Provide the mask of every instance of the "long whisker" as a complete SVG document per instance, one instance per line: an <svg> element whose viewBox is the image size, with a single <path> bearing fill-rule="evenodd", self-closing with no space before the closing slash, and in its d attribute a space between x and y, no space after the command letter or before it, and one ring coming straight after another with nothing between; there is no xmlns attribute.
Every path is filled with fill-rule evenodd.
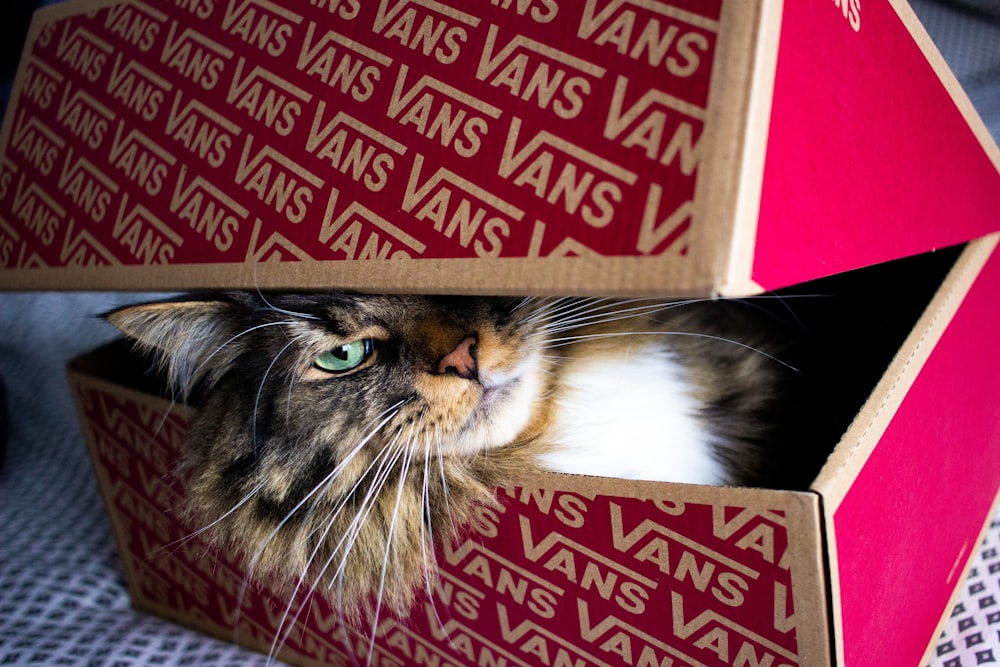
<svg viewBox="0 0 1000 667"><path fill-rule="evenodd" d="M613 332L588 334L551 339L545 347L550 348L559 348L578 342L586 340L634 336L679 336L699 338L717 341L733 345L761 355L789 369L798 372L797 368L786 362L754 346L737 340L724 337L700 333L673 331L631 331L627 332Z"/></svg>
<svg viewBox="0 0 1000 667"><path fill-rule="evenodd" d="M526 296L521 299L521 301L512 308L513 311L517 311L522 309L530 305L539 299L538 297Z"/></svg>
<svg viewBox="0 0 1000 667"><path fill-rule="evenodd" d="M433 455L432 450L432 440L429 433L424 432L423 437L424 444L423 451L424 457L423 464L421 498L421 515L422 519L420 523L421 537L422 563L430 563L432 572L439 572L436 553L434 547L433 509L431 504L430 491L430 477ZM425 590L437 615L436 607L433 603L433 584L429 571L425 577Z"/></svg>
<svg viewBox="0 0 1000 667"><path fill-rule="evenodd" d="M285 520L286 521L306 503L310 497L316 496L307 511L307 516L311 515L317 507L323 496L320 492L328 488L342 472L364 448L397 414L404 405L413 400L412 396L397 402L373 418L372 422L379 420L367 433L319 483L291 510ZM335 508L336 510L346 504L348 498L346 494ZM278 530L274 530L271 534L272 538ZM282 526L283 522L277 526L279 530Z"/></svg>
<svg viewBox="0 0 1000 667"><path fill-rule="evenodd" d="M257 426L257 419L259 412L261 399L267 379L276 364L285 351L294 345L297 339L293 338L286 343L274 356L264 373L259 384L253 408L252 431L252 440L255 459L258 459Z"/></svg>
<svg viewBox="0 0 1000 667"><path fill-rule="evenodd" d="M233 343L242 337L257 331L268 327L289 325L295 324L295 321L286 320L258 324L248 328L234 335L219 345L196 366L194 370L190 373L178 371L176 375L177 388L182 392L182 396L186 396L194 389L193 384L200 375L203 369L212 359L229 345ZM186 378L186 381L181 385L180 378ZM171 379L172 384L176 381Z"/></svg>
<svg viewBox="0 0 1000 667"><path fill-rule="evenodd" d="M449 488L446 471L444 465L444 456L442 450L443 440L435 423L435 442L437 450L436 455L441 480L442 496L445 508L445 512L453 535L455 532L455 523L449 500Z"/></svg>
<svg viewBox="0 0 1000 667"><path fill-rule="evenodd" d="M560 318L545 328L547 333L557 333L588 325L600 324L640 317L647 317L657 313L678 308L698 302L693 301L659 302L625 308L621 306L633 303L640 303L644 300L637 300L630 302L620 302L609 306L605 309L593 309L573 318Z"/></svg>
<svg viewBox="0 0 1000 667"><path fill-rule="evenodd" d="M607 298L594 298L586 299L573 297L558 299L548 303L541 304L534 313L524 320L531 324L550 321L554 319L568 317L577 313L604 303L614 303L614 300Z"/></svg>
<svg viewBox="0 0 1000 667"><path fill-rule="evenodd" d="M221 523L227 518L252 499L264 486L264 482L261 481L228 510L223 514L209 523L201 527L174 541L160 547L157 551L176 548L196 538Z"/></svg>
<svg viewBox="0 0 1000 667"><path fill-rule="evenodd" d="M377 499L382 494L382 489L397 461L399 452L396 448L401 433L397 432L395 436L368 468L360 479L359 484L371 475L371 482L351 522L323 565L314 583L317 587L338 555L340 559L331 577L328 588L336 587L337 609L342 627L346 629L348 625L345 617L344 592L345 573L348 559L361 532L375 507ZM353 664L358 665L353 649L347 646ZM369 664L372 652L369 647L367 660ZM336 517L332 516L328 519L331 525ZM373 617L372 622L377 624L377 617Z"/></svg>
<svg viewBox="0 0 1000 667"><path fill-rule="evenodd" d="M301 571L290 599L294 599L301 589L306 576L313 565L320 550L323 546L335 524L335 520L345 508L350 498L346 493L321 521L322 531L316 529L305 535L300 535L299 539L307 539L318 532L314 546ZM272 644L272 654L276 655L277 651L285 644L293 629L301 610L297 611L289 620L291 609L288 605L279 623L275 640ZM303 599L307 599L312 596L320 584L329 565L341 549L347 539L346 532L331 550L331 556L324 564L304 594ZM307 523L306 519L317 509L319 495L310 507L302 524ZM380 456L366 469L365 476L370 472L382 457ZM335 478L330 478L327 483L318 485L318 487L326 488L335 481ZM345 628L347 623L341 623Z"/></svg>
<svg viewBox="0 0 1000 667"><path fill-rule="evenodd" d="M206 357L190 373L185 369L177 369L172 366L168 367L167 384L170 388L170 404L159 421L151 437L156 438L164 427L175 406L179 403L183 403L193 390L196 380L200 375L204 367L220 352L227 346L241 337L262 328L284 324L292 324L292 322L275 322L257 325L247 329L233 336L221 344Z"/></svg>
<svg viewBox="0 0 1000 667"><path fill-rule="evenodd" d="M381 462L372 478L371 484L362 500L360 508L338 547L346 541L340 563L333 577L340 578L346 568L347 558L357 540L362 528L375 507L379 495L385 483L391 475L393 468L402 455L402 450L397 445L401 434L397 433L394 439L385 448Z"/></svg>
<svg viewBox="0 0 1000 667"><path fill-rule="evenodd" d="M387 536L387 541L376 599L376 606L372 618L372 625L368 648L368 664L370 665L375 646L377 624L381 611L390 556L398 524L399 512L413 454L413 439L415 434L420 432L423 422L423 417L416 423L411 423L409 435L402 448L402 464L397 485L394 509ZM394 558L399 558L397 553Z"/></svg>
<svg viewBox="0 0 1000 667"><path fill-rule="evenodd" d="M457 651L454 641L440 614L434 595L434 582L431 574L438 580L441 576L435 548L436 543L434 533L432 508L430 498L430 483L432 464L432 459L437 459L441 467L442 487L445 503L447 503L447 484L444 477L443 460L440 451L432 453L432 439L429 433L424 433L424 460L421 498L423 505L421 509L421 545L422 561L425 565L425 576L424 585L428 603L434 616L437 626L441 631L450 646ZM437 437L438 450L440 447L440 438ZM439 436L436 428L434 436Z"/></svg>
<svg viewBox="0 0 1000 667"><path fill-rule="evenodd" d="M247 565L247 576L244 580L238 598L242 606L242 601L245 596L248 583L267 547L292 517L296 513L312 498L320 493L334 479L340 474L358 452L387 424L398 414L398 409L413 399L412 395L396 403L374 419L385 416L355 447L350 454L329 473L287 513L285 517L272 530L262 542ZM312 507L316 507L314 501Z"/></svg>
<svg viewBox="0 0 1000 667"><path fill-rule="evenodd" d="M346 633L347 624L344 616L342 579L343 569L357 533L370 511L369 502L377 495L381 485L377 479L387 467L388 453L393 449L389 446L383 449L368 467L359 480L358 485L374 470L376 478L373 482L374 495L370 490L362 503L362 509L357 513L351 524L331 550L329 556L319 569L308 590L307 597L312 595L325 577L334 559L341 555L340 565L330 579L330 586L337 585L338 612L342 626ZM317 548L323 544L337 517L346 505L349 495L345 495L337 506L327 514L323 521L326 526L317 542ZM283 645L292 630L292 626L290 622L279 645ZM312 562L317 554L315 550L308 560ZM351 656L353 664L357 664L352 651ZM411 396L400 403L412 400ZM362 515L361 525L357 522ZM388 461L389 468L392 462Z"/></svg>
<svg viewBox="0 0 1000 667"><path fill-rule="evenodd" d="M662 300L646 297L630 299L576 299L575 303L563 305L555 312L541 305L538 312L524 319L526 323L543 323L545 332L555 332L589 324L597 324L626 318L618 316L648 316L658 312L703 303L720 301L710 297L684 299ZM815 298L822 295L805 294L801 295L761 294L722 301L757 309L759 301L777 300L784 306L790 298ZM629 309L623 306L634 306Z"/></svg>
<svg viewBox="0 0 1000 667"><path fill-rule="evenodd" d="M314 546L298 578L289 600L293 600L302 588L304 580L315 559L326 540L334 524L332 520L342 511L349 501L349 495L345 494L321 522L325 527L318 536ZM399 409L413 397L398 402L376 417L377 419L388 414L362 442L347 454L344 460L334 471L339 471L351 461L362 449L365 443L398 413ZM293 617L289 619L291 608L289 604L279 623L275 639L272 643L271 655L276 656L277 652L286 643L301 610L297 611ZM316 493L316 498L310 506L303 521L298 539L306 540L317 531L302 535L309 518L317 508L322 495L316 492L327 487L336 481L336 474L331 474L318 483L312 493ZM328 560L305 594L303 599L308 599L315 591L330 561ZM331 553L336 555L342 546L346 537L342 537ZM380 457L369 466L362 479L371 471ZM294 513L294 509L288 516Z"/></svg>
<svg viewBox="0 0 1000 667"><path fill-rule="evenodd" d="M253 271L253 277L256 294L270 310L286 315L312 320L322 320L323 318L306 313L297 312L284 309L276 306L270 302L265 294L260 288L257 273L257 263L255 260L252 265Z"/></svg>
<svg viewBox="0 0 1000 667"><path fill-rule="evenodd" d="M290 374L288 385L288 390L286 394L285 421L286 431L291 431L292 402L293 391L297 383L295 374ZM297 368L303 366L303 361L307 356L311 354L310 350L306 349L301 351L296 360L293 367Z"/></svg>
<svg viewBox="0 0 1000 667"><path fill-rule="evenodd" d="M343 593L343 579L348 557L363 526L367 521L384 484L398 459L399 451L394 447L401 434L397 433L393 440L379 454L359 481L366 479L377 464L370 486L362 500L360 509L356 513L350 524L339 541L330 552L330 555L320 568L310 588L310 594L317 588L322 580L327 577L327 573L334 560L340 555L339 563L330 578L330 589L336 584L337 607L342 627L346 628L347 624L344 616ZM330 513L327 520L331 526L336 517L336 513ZM350 652L353 664L357 664L352 651ZM394 455L389 456L396 450Z"/></svg>

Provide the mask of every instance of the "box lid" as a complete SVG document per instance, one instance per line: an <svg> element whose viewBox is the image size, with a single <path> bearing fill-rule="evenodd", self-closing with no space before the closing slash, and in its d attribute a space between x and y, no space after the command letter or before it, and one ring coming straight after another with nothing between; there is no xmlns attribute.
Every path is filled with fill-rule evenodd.
<svg viewBox="0 0 1000 667"><path fill-rule="evenodd" d="M901 1L789 3L762 1L496 1L475 6L431 0L314 0L140 1L79 0L40 10L31 28L0 142L0 288L168 289L201 287L344 288L390 291L533 293L745 293L759 291L970 239L1000 228L999 152L909 8Z"/></svg>

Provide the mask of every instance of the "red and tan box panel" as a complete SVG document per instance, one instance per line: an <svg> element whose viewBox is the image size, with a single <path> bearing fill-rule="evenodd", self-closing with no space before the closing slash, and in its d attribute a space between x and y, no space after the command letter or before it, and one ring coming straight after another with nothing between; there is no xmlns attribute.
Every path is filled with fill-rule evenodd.
<svg viewBox="0 0 1000 667"><path fill-rule="evenodd" d="M608 0L454 3L423 0L280 2L275 0L103 1L61 3L40 14L28 40L0 146L0 286L116 289L216 287L350 288L389 291L604 293L745 293L774 288L979 237L998 228L997 149L905 3L661 1Z"/></svg>

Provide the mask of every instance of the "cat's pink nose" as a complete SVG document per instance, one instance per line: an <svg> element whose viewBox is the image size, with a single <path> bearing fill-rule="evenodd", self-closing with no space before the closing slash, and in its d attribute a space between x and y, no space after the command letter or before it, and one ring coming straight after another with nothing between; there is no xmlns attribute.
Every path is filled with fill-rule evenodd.
<svg viewBox="0 0 1000 667"><path fill-rule="evenodd" d="M461 340L455 349L442 357L438 363L437 373L442 374L454 372L460 377L469 380L478 379L478 371L477 364L474 354L474 350L477 340L475 336L468 336Z"/></svg>

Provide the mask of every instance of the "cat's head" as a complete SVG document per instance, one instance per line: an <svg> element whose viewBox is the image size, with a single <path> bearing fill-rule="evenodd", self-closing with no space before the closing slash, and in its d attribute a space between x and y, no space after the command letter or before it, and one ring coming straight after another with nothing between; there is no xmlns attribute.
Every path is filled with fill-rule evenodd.
<svg viewBox="0 0 1000 667"><path fill-rule="evenodd" d="M182 395L197 390L200 405L182 466L195 519L240 546L260 569L295 576L325 569L327 577L341 574L346 596L360 597L373 588L372 573L408 584L420 578L435 532L466 521L476 502L489 502L492 486L530 465L528 456L489 457L487 453L528 431L546 381L544 355L531 317L517 299L338 294L265 296L251 293L224 293L127 307L108 314L107 319L157 357L171 382Z"/></svg>
<svg viewBox="0 0 1000 667"><path fill-rule="evenodd" d="M173 387L186 397L196 386L209 393L221 383L240 396L248 426L257 425L256 453L267 452L291 431L313 430L308 440L344 449L332 454L340 460L354 449L352 434L368 436L385 420L382 432L411 437L402 427L412 428L414 442L432 441L436 449L448 454L472 453L508 442L527 425L529 407L541 390L540 346L527 318L520 316L517 299L335 294L262 296L249 293L229 293L216 297L192 297L123 308L106 315L109 321L158 357Z"/></svg>

